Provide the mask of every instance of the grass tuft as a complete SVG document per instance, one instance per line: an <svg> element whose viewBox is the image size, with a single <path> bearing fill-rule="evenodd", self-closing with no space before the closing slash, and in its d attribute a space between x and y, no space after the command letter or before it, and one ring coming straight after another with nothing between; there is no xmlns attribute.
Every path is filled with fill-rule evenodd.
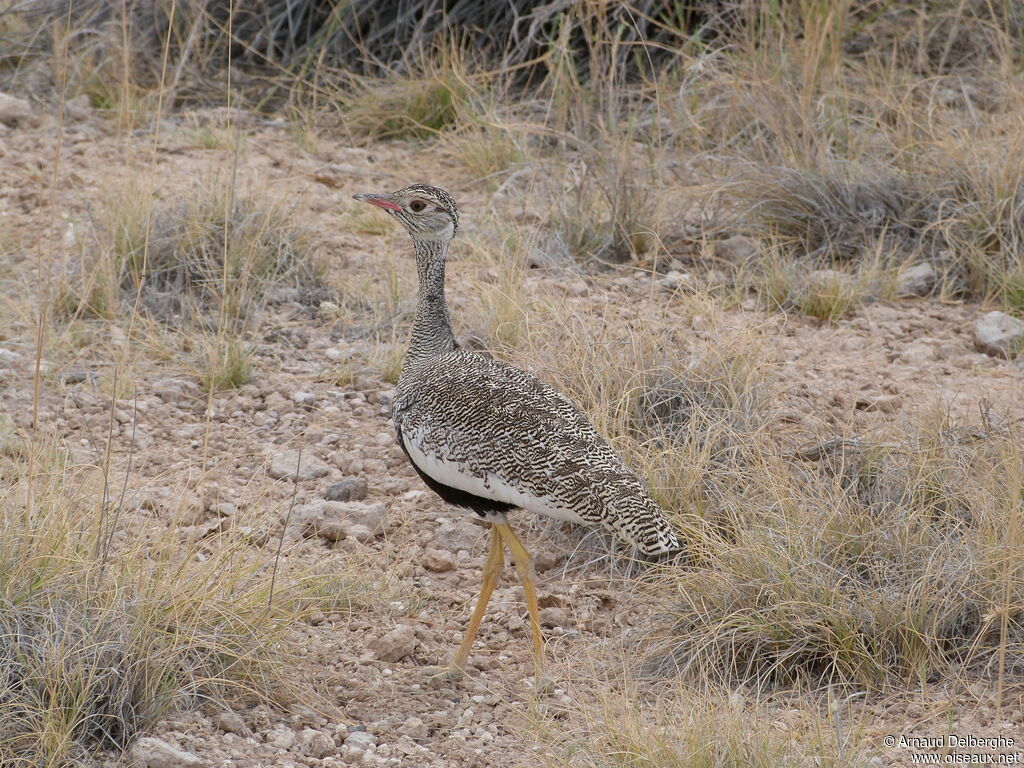
<svg viewBox="0 0 1024 768"><path fill-rule="evenodd" d="M292 224L289 211L262 194L241 194L219 177L214 177L182 196L154 204L150 195L132 186L111 197L100 210L92 244L82 246L81 264L65 286L57 305L65 314L88 315L109 319L138 305L156 318L177 323L183 317L196 317L208 325L245 322L264 306L273 288L295 288L312 299L319 298L324 290L310 234Z"/></svg>

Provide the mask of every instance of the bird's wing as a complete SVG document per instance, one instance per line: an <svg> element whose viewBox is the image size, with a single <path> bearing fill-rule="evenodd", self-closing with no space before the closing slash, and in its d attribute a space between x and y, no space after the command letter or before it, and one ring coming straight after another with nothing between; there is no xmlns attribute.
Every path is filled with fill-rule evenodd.
<svg viewBox="0 0 1024 768"><path fill-rule="evenodd" d="M395 418L403 446L418 469L439 483L485 498L576 522L609 524L609 495L636 496L653 505L636 476L626 468L611 447L570 400L532 375L502 363L461 351L441 358L418 373L413 397L396 401Z"/></svg>

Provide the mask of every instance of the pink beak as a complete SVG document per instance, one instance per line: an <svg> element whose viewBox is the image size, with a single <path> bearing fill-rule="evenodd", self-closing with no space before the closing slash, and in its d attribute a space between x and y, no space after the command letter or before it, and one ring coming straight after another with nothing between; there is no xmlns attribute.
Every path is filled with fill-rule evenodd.
<svg viewBox="0 0 1024 768"><path fill-rule="evenodd" d="M360 193L353 196L355 200L368 203L386 210L401 211L401 207L392 200L390 195L384 194Z"/></svg>

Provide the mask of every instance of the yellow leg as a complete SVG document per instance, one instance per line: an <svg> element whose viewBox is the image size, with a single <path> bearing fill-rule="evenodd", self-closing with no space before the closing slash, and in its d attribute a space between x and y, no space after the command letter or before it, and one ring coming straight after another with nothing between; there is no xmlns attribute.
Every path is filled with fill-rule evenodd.
<svg viewBox="0 0 1024 768"><path fill-rule="evenodd" d="M497 525L492 524L492 532L489 551L483 570L483 583L463 641L454 659L453 666L460 669L465 665L483 617L486 607L495 587L499 574L504 565L504 560L502 539Z"/></svg>
<svg viewBox="0 0 1024 768"><path fill-rule="evenodd" d="M534 567L531 556L507 523L493 524L498 534L508 547L515 563L518 575L522 584L529 614L532 633L535 668L538 681L541 680L543 667L543 639L540 626Z"/></svg>

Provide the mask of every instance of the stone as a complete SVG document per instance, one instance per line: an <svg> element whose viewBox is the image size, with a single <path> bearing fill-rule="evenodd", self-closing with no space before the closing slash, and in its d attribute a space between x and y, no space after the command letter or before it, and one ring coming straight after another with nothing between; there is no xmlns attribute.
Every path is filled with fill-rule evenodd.
<svg viewBox="0 0 1024 768"><path fill-rule="evenodd" d="M675 270L671 270L655 282L661 288L671 291L683 290L684 291L691 291L695 290L697 286L697 282L691 274L682 272Z"/></svg>
<svg viewBox="0 0 1024 768"><path fill-rule="evenodd" d="M357 525L363 525L370 529L374 537L382 535L394 525L388 518L385 504L381 502L371 502L351 501L349 502L322 502L336 510L338 514L351 523Z"/></svg>
<svg viewBox="0 0 1024 768"><path fill-rule="evenodd" d="M205 763L195 755L180 749L156 737L144 737L137 740L129 752L129 763L135 768L189 768L201 766Z"/></svg>
<svg viewBox="0 0 1024 768"><path fill-rule="evenodd" d="M299 741L303 748L303 751L309 756L316 759L321 759L335 753L337 748L334 739L328 734L318 730L310 729L304 729L299 736Z"/></svg>
<svg viewBox="0 0 1024 768"><path fill-rule="evenodd" d="M212 717L212 722L215 727L226 733L232 733L242 736L246 736L250 735L250 729L239 714L230 710L224 710L219 712Z"/></svg>
<svg viewBox="0 0 1024 768"><path fill-rule="evenodd" d="M749 238L739 235L735 235L715 243L715 254L718 258L737 265L745 263L757 254L757 245Z"/></svg>
<svg viewBox="0 0 1024 768"><path fill-rule="evenodd" d="M316 479L325 476L331 471L327 464L307 452L302 454L300 463L300 452L288 450L272 456L266 472L271 478L304 481Z"/></svg>
<svg viewBox="0 0 1024 768"><path fill-rule="evenodd" d="M94 109L90 97L86 94L81 94L66 101L64 105L64 112L66 119L76 122L82 122L86 121L94 115Z"/></svg>
<svg viewBox="0 0 1024 768"><path fill-rule="evenodd" d="M364 544L376 538L374 531L366 525L356 523L350 525L347 530L347 535L359 542Z"/></svg>
<svg viewBox="0 0 1024 768"><path fill-rule="evenodd" d="M398 732L401 735L406 736L414 740L419 741L426 740L429 736L429 728L423 720L418 717L410 717L399 727Z"/></svg>
<svg viewBox="0 0 1024 768"><path fill-rule="evenodd" d="M138 498L137 507L141 509L155 511L163 520L182 526L191 526L198 525L204 522L206 518L206 512L202 501L196 493L188 489L158 488L142 492Z"/></svg>
<svg viewBox="0 0 1024 768"><path fill-rule="evenodd" d="M569 616L566 609L552 606L539 611L539 619L542 626L548 628L561 627L565 627L569 625Z"/></svg>
<svg viewBox="0 0 1024 768"><path fill-rule="evenodd" d="M423 554L422 563L426 569L436 573L444 573L450 571L454 568L454 562L449 552L437 549L429 549Z"/></svg>
<svg viewBox="0 0 1024 768"><path fill-rule="evenodd" d="M297 391L292 393L291 398L296 404L303 405L310 405L314 403L316 399L316 395L314 393L306 391Z"/></svg>
<svg viewBox="0 0 1024 768"><path fill-rule="evenodd" d="M916 297L928 295L934 288L938 280L938 275L935 269L928 263L920 263L903 270L899 274L896 292L898 297Z"/></svg>
<svg viewBox="0 0 1024 768"><path fill-rule="evenodd" d="M1002 311L993 311L984 315L975 322L974 331L974 347L984 353L995 357L1010 358L1015 356L1024 349L1024 322Z"/></svg>
<svg viewBox="0 0 1024 768"><path fill-rule="evenodd" d="M349 527L344 519L328 503L320 502L312 503L296 507L292 512L289 522L289 529L292 538L319 536L330 542L335 542L343 540L347 537Z"/></svg>
<svg viewBox="0 0 1024 768"><path fill-rule="evenodd" d="M353 751L361 753L375 750L376 746L376 737L372 734L365 731L353 731L347 735L344 741L344 745Z"/></svg>
<svg viewBox="0 0 1024 768"><path fill-rule="evenodd" d="M0 366L5 367L10 367L14 365L23 358L20 354L4 348L0 348Z"/></svg>
<svg viewBox="0 0 1024 768"><path fill-rule="evenodd" d="M267 410L276 412L280 416L288 414L294 411L295 403L290 399L278 392L273 392L265 397L264 403Z"/></svg>
<svg viewBox="0 0 1024 768"><path fill-rule="evenodd" d="M0 92L0 123L10 128L14 128L31 123L36 122L35 116L32 107L28 101Z"/></svg>
<svg viewBox="0 0 1024 768"><path fill-rule="evenodd" d="M324 493L325 498L332 501L359 501L365 499L368 493L368 484L365 478L357 477L348 477L327 487Z"/></svg>
<svg viewBox="0 0 1024 768"><path fill-rule="evenodd" d="M445 518L438 524L433 537L433 543L438 547L456 553L462 550L471 551L482 538L483 531L480 527L461 517L457 519Z"/></svg>
<svg viewBox="0 0 1024 768"><path fill-rule="evenodd" d="M900 352L899 357L904 362L915 365L919 365L930 362L934 362L937 358L937 350L932 344L921 342L916 342L909 345Z"/></svg>
<svg viewBox="0 0 1024 768"><path fill-rule="evenodd" d="M855 404L855 408L859 410L870 411L877 411L885 413L893 413L899 410L902 404L902 399L898 395L888 394L879 394L877 395L863 395L858 398Z"/></svg>
<svg viewBox="0 0 1024 768"><path fill-rule="evenodd" d="M405 625L399 625L382 637L372 640L368 645L368 649L373 653L375 658L385 662L397 662L413 654L418 646L419 642L412 627Z"/></svg>
<svg viewBox="0 0 1024 768"><path fill-rule="evenodd" d="M279 749L285 751L290 749L294 744L296 739L294 731L288 728L279 726L268 733L266 737L266 743Z"/></svg>

